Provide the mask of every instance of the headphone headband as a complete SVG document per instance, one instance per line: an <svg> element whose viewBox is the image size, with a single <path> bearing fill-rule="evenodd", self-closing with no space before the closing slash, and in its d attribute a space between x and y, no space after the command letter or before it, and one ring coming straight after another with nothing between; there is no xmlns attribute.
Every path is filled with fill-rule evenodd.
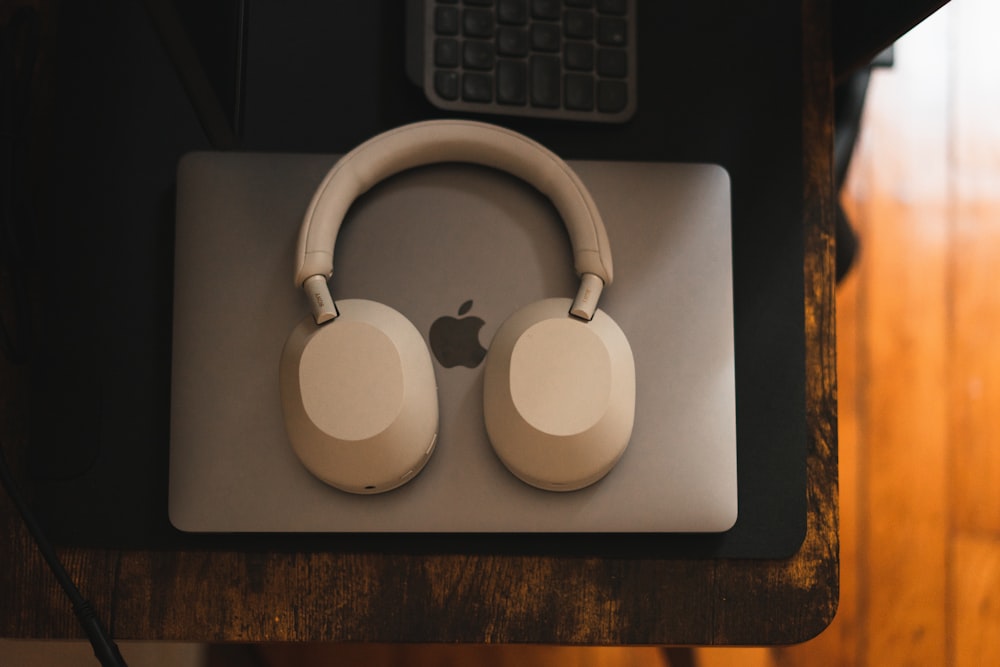
<svg viewBox="0 0 1000 667"><path fill-rule="evenodd" d="M562 159L536 142L518 133L491 124L459 120L434 120L406 125L373 137L344 156L333 166L316 191L304 218L297 246L295 284L310 291L322 281L312 279L321 276L325 293L325 280L332 275L334 246L342 221L355 199L386 178L411 168L445 162L464 162L495 168L513 175L532 185L551 200L566 226L573 249L575 271L585 280L580 292L592 293L613 280L613 267L607 235L596 205L581 180ZM596 295L586 297L596 308ZM313 294L314 305L323 295ZM584 312L594 313L588 306Z"/></svg>

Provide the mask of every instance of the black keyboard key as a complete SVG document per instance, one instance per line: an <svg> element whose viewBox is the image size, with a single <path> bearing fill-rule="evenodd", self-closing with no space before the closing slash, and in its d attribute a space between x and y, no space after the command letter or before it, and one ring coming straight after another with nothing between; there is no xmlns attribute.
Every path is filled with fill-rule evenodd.
<svg viewBox="0 0 1000 667"><path fill-rule="evenodd" d="M462 60L464 67L479 70L491 70L494 65L494 48L491 42L476 40L465 40L463 44L463 56Z"/></svg>
<svg viewBox="0 0 1000 667"><path fill-rule="evenodd" d="M561 9L560 0L531 0L531 13L534 18L550 20L555 20L559 18Z"/></svg>
<svg viewBox="0 0 1000 667"><path fill-rule="evenodd" d="M434 53L435 65L439 67L457 67L459 62L459 43L457 40L448 38L439 38L435 40Z"/></svg>
<svg viewBox="0 0 1000 667"><path fill-rule="evenodd" d="M581 71L591 71L594 66L594 48L590 43L578 42L570 42L566 44L564 51L564 64L567 69Z"/></svg>
<svg viewBox="0 0 1000 667"><path fill-rule="evenodd" d="M598 85L597 103L599 111L610 113L621 111L626 107L628 99L627 91L627 87L624 82L615 80L599 80Z"/></svg>
<svg viewBox="0 0 1000 667"><path fill-rule="evenodd" d="M440 70L435 72L434 81L434 88L438 95L447 100L457 100L459 92L459 76L456 71Z"/></svg>
<svg viewBox="0 0 1000 667"><path fill-rule="evenodd" d="M561 42L560 28L558 24L552 23L537 23L531 26L531 44L532 48L539 51L552 52L556 52L560 50Z"/></svg>
<svg viewBox="0 0 1000 667"><path fill-rule="evenodd" d="M499 0L497 7L497 21L502 24L513 25L524 25L527 21L528 15L527 0Z"/></svg>
<svg viewBox="0 0 1000 667"><path fill-rule="evenodd" d="M625 15L627 8L627 4L626 0L597 0L597 8L599 12L608 14L621 15Z"/></svg>
<svg viewBox="0 0 1000 667"><path fill-rule="evenodd" d="M626 77L628 72L627 55L625 51L613 49L599 49L597 57L597 71L599 75L606 77L611 77L622 78Z"/></svg>
<svg viewBox="0 0 1000 667"><path fill-rule="evenodd" d="M484 6L488 7L493 5L493 0L465 0L465 4L471 5Z"/></svg>
<svg viewBox="0 0 1000 667"><path fill-rule="evenodd" d="M525 105L527 101L527 66L523 61L507 60L501 60L497 66L496 80L497 86L497 100L499 104Z"/></svg>
<svg viewBox="0 0 1000 667"><path fill-rule="evenodd" d="M586 11L574 10L570 10L565 13L563 21L565 36L569 38L584 39L588 40L593 38L594 34L594 17L592 13Z"/></svg>
<svg viewBox="0 0 1000 667"><path fill-rule="evenodd" d="M624 19L605 17L601 17L598 21L597 36L598 42L603 45L614 46L625 46L627 42L627 25Z"/></svg>
<svg viewBox="0 0 1000 667"><path fill-rule="evenodd" d="M459 19L460 15L458 9L453 7L438 7L435 9L434 28L436 33L440 35L458 35L460 24Z"/></svg>
<svg viewBox="0 0 1000 667"><path fill-rule="evenodd" d="M493 14L487 10L478 10L470 9L463 12L463 35L470 37L493 37L494 25Z"/></svg>
<svg viewBox="0 0 1000 667"><path fill-rule="evenodd" d="M593 110L594 104L594 79L591 75L569 74L565 76L565 104L568 109L587 111Z"/></svg>
<svg viewBox="0 0 1000 667"><path fill-rule="evenodd" d="M590 9L594 6L594 0L565 0L565 3L567 6L574 7Z"/></svg>
<svg viewBox="0 0 1000 667"><path fill-rule="evenodd" d="M529 50L528 30L510 27L500 27L497 32L496 43L497 53L503 56L526 56Z"/></svg>
<svg viewBox="0 0 1000 667"><path fill-rule="evenodd" d="M465 73L462 78L462 96L465 101L474 102L492 102L492 93L493 81L491 76L487 74L471 73Z"/></svg>
<svg viewBox="0 0 1000 667"><path fill-rule="evenodd" d="M555 108L559 106L561 100L560 87L561 69L558 57L538 55L530 58L530 86L531 104L538 107Z"/></svg>

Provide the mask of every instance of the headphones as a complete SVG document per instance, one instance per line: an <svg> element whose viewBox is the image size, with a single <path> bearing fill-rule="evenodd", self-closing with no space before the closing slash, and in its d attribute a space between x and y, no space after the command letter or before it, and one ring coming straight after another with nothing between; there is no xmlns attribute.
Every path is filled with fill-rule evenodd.
<svg viewBox="0 0 1000 667"><path fill-rule="evenodd" d="M488 437L498 457L513 474L530 485L546 490L569 491L585 487L604 477L624 454L634 423L635 377L633 353L621 328L596 305L604 287L613 281L612 261L607 235L597 207L581 180L562 159L533 140L499 126L464 120L435 120L398 127L370 139L338 160L314 194L303 221L296 250L295 285L306 292L312 312L293 329L282 350L279 379L286 429L296 455L314 476L343 491L365 494L388 492L418 475L434 451L438 429L437 387L431 357L419 331L399 312L383 304L361 299L332 300L329 289L336 236L353 200L384 179L410 168L444 162L474 163L507 172L532 185L551 200L567 227L580 286L575 298L549 298L520 308L502 323L488 349L484 367L484 419Z"/></svg>

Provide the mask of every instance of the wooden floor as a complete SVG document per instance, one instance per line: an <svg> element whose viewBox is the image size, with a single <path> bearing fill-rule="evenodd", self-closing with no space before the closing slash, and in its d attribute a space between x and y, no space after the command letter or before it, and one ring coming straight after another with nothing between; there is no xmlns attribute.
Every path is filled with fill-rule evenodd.
<svg viewBox="0 0 1000 667"><path fill-rule="evenodd" d="M897 43L895 67L873 75L862 134L843 201L861 236L862 250L859 264L838 291L838 321L842 575L840 612L831 627L817 638L797 647L777 649L697 649L697 662L704 667L731 665L786 666L1000 665L1000 193L1000 4L994 0L955 0ZM497 664L621 665L665 665L662 654L643 649L535 649L536 654L509 654L498 648L488 661ZM474 657L426 648L410 654L412 664L454 665ZM267 664L283 664L276 655Z"/></svg>
<svg viewBox="0 0 1000 667"><path fill-rule="evenodd" d="M1000 665L1000 4L993 0L955 0L897 43L895 67L875 74L867 101L864 127L842 200L863 239L861 261L838 291L838 324L842 573L841 608L832 626L818 638L796 648L777 650L699 650L700 666L745 665Z"/></svg>

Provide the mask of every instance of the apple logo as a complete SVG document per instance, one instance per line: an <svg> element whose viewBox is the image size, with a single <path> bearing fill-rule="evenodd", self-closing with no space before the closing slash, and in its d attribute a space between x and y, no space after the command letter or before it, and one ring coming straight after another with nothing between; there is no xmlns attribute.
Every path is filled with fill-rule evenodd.
<svg viewBox="0 0 1000 667"><path fill-rule="evenodd" d="M481 318L473 316L456 318L444 315L433 322L429 331L429 340L431 349L438 361L446 368L461 366L474 368L480 364L485 356L487 350L479 343L479 331L485 323ZM461 305L457 314L463 317L471 308L473 303L471 299Z"/></svg>

